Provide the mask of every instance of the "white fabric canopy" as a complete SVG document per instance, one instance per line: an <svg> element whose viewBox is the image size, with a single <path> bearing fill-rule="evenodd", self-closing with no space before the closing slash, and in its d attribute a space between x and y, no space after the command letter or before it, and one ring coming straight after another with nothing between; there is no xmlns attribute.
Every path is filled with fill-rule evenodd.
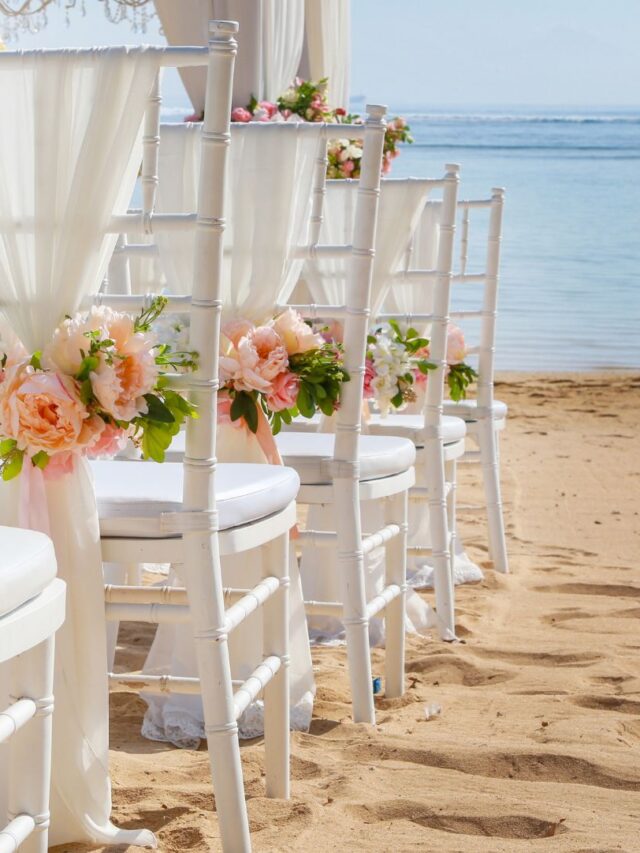
<svg viewBox="0 0 640 853"><path fill-rule="evenodd" d="M301 59L305 26L305 0L263 0L263 49L262 53L263 69L263 92L266 99L274 101L290 86L297 74Z"/></svg>
<svg viewBox="0 0 640 853"><path fill-rule="evenodd" d="M273 316L275 304L286 300L300 274L301 262L292 259L292 248L308 241L314 169L320 146L325 144L319 127L311 124L257 124L232 126L231 163L228 177L223 288L223 319L238 316L260 324ZM200 127L189 125L162 125L157 211L186 211L195 209L200 148ZM297 564L293 552L290 565L291 727L306 730L311 722L314 685L305 614ZM169 697L145 696L149 705L142 734L153 739L170 741L180 746L195 746L204 733L201 697L178 695ZM153 674L196 675L195 655L189 625L160 625L144 669ZM169 293L189 293L192 279L192 236L175 234L158 241ZM233 678L246 679L261 655L261 612L230 634L229 645ZM222 462L266 462L265 456L254 435L229 424L218 424L217 458ZM224 586L250 588L260 579L260 553L250 552L221 560ZM256 737L263 732L262 704L256 701L239 720L240 737ZM171 583L180 583L174 572Z"/></svg>
<svg viewBox="0 0 640 853"><path fill-rule="evenodd" d="M317 80L325 77L329 77L328 100L331 106L349 108L350 62L350 0L306 0L305 13L306 60L308 67L303 70L312 80Z"/></svg>
<svg viewBox="0 0 640 853"><path fill-rule="evenodd" d="M172 44L189 44L206 45L208 38L208 21L212 19L235 20L239 22L238 51L234 75L233 106L246 106L253 94L258 100L266 98L274 100L290 86L298 72L303 46L305 9L303 0L179 0L154 0L168 42ZM180 73L195 110L199 112L204 110L206 74L202 68L181 69Z"/></svg>
<svg viewBox="0 0 640 853"><path fill-rule="evenodd" d="M63 316L76 310L84 296L98 290L115 238L105 238L104 230L113 213L126 213L140 162L139 130L144 109L158 66L158 53L150 50L116 48L86 51L45 51L23 55L0 53L0 238L0 293L7 322L29 351L42 348ZM110 822L111 799L108 772L108 705L103 584L97 510L89 470L82 459L74 472L53 483L39 483L46 490L49 529L54 542L60 575L67 583L67 619L56 638L56 663L50 844L89 840L102 843L153 844L153 835L145 831L117 831ZM0 486L0 523L15 526L20 522L17 509L23 476ZM47 518L30 518L31 526L47 525Z"/></svg>

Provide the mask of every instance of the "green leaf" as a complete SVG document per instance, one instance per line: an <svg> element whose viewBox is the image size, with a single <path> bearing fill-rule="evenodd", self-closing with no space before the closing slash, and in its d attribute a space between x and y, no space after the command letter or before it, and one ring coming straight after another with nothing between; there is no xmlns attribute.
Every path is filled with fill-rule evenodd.
<svg viewBox="0 0 640 853"><path fill-rule="evenodd" d="M42 370L41 363L42 351L37 349L33 354L29 362L30 366L37 370Z"/></svg>
<svg viewBox="0 0 640 853"><path fill-rule="evenodd" d="M297 397L297 406L300 412L300 414L307 418L313 417L315 410L314 400L309 386L305 382L301 382Z"/></svg>
<svg viewBox="0 0 640 853"><path fill-rule="evenodd" d="M153 394L147 394L143 396L147 404L148 408L147 417L151 420L163 423L173 423L176 419L171 411L160 398Z"/></svg>
<svg viewBox="0 0 640 853"><path fill-rule="evenodd" d="M49 455L44 451L40 451L31 458L32 464L36 467L42 470L46 468L49 463L50 459Z"/></svg>
<svg viewBox="0 0 640 853"><path fill-rule="evenodd" d="M3 481L8 481L18 476L22 469L24 452L16 450L7 458L6 464L2 467L2 477Z"/></svg>
<svg viewBox="0 0 640 853"><path fill-rule="evenodd" d="M399 408L403 403L404 402L403 398L402 393L398 392L392 399L391 397L391 403L395 408Z"/></svg>
<svg viewBox="0 0 640 853"><path fill-rule="evenodd" d="M95 371L99 365L99 358L94 355L90 355L84 357L81 363L80 368L76 376L79 382L83 382L89 378L91 372Z"/></svg>
<svg viewBox="0 0 640 853"><path fill-rule="evenodd" d="M165 456L165 452L170 445L173 437L172 430L163 424L143 421L142 426L143 430L141 442L143 457L160 463L164 462Z"/></svg>
<svg viewBox="0 0 640 853"><path fill-rule="evenodd" d="M0 456L2 457L7 456L10 452L16 448L17 444L16 440L11 438L7 438L0 441Z"/></svg>

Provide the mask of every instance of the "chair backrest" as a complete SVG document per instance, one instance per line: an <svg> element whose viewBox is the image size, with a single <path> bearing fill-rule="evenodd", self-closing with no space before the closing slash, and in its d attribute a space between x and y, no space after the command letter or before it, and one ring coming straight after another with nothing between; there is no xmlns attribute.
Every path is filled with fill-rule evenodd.
<svg viewBox="0 0 640 853"><path fill-rule="evenodd" d="M467 355L478 371L477 394L479 406L490 407L493 400L496 320L503 208L505 191L501 188L494 188L490 198L457 201L459 236L452 280L451 319L463 325L468 344ZM435 262L440 241L440 227L443 203L430 201L425 206L405 257L404 268L406 272L431 268ZM384 308L409 315L431 311L433 295L428 284L417 283L413 286L398 288L389 293ZM475 212L475 239L470 239L472 212ZM475 336L479 340L476 344L472 342Z"/></svg>

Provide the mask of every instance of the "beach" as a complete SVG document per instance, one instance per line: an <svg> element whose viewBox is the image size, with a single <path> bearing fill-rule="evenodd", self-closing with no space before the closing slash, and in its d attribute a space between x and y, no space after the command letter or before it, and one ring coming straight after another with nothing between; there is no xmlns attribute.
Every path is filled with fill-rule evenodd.
<svg viewBox="0 0 640 853"><path fill-rule="evenodd" d="M500 374L496 395L509 404L509 420L502 442L504 496L512 574L496 575L487 563L483 518L460 511L460 530L470 553L486 569L483 583L457 587L458 644L444 644L433 638L408 637L406 694L400 699L377 698L377 727L351 724L345 647L313 649L318 692L311 731L292 738L292 799L286 802L263 797L263 751L261 741L244 743L242 751L253 843L255 851L395 851L460 851L496 853L531 850L583 853L636 852L640 844L640 586L636 560L640 545L640 460L636 428L640 415L640 371L608 373ZM111 762L115 823L128 827L146 826L157 833L161 852L219 850L206 750L184 751L144 740L139 733L145 705L132 694L116 693L111 696ZM128 625L120 634L119 663L141 665L152 626ZM475 467L461 469L459 500L462 505L481 499ZM104 847L65 844L57 853L96 853ZM382 675L383 653L375 651L374 672Z"/></svg>

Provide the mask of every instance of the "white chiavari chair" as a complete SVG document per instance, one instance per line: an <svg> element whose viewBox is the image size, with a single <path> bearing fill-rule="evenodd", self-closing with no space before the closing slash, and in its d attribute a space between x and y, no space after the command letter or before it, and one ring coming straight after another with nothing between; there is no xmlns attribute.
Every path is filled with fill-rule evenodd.
<svg viewBox="0 0 640 853"><path fill-rule="evenodd" d="M384 612L386 624L385 688L387 697L401 696L404 690L404 634L405 630L407 493L414 480L414 447L407 439L360 435L365 352L369 323L377 209L380 180L381 109L370 108L365 129L361 177L357 188L351 242L341 246L313 245L310 258L346 258L351 260L342 294L345 301L336 305L293 306L308 316L344 321L345 363L351 378L344 386L334 434L287 431L277 435L278 448L285 463L295 468L301 476L300 504L334 507L335 530L301 530L300 540L305 546L335 548L342 587L341 601L305 601L306 613L339 618L345 629L355 722L375 722L375 713L372 690L369 619ZM385 582L378 594L367 600L364 567L364 556L382 545L386 550ZM370 533L362 533L361 502L378 501L384 504L384 526ZM319 239L325 186L319 183L314 201L314 240ZM326 173L324 158L319 164L319 174Z"/></svg>
<svg viewBox="0 0 640 853"><path fill-rule="evenodd" d="M459 273L453 278L454 285L479 285L482 290L482 308L452 311L451 318L463 320L480 318L480 340L478 345L471 348L470 353L478 356L477 371L476 396L457 402L445 401L445 413L463 418L467 425L467 434L478 447L478 451L466 450L461 462L480 462L488 523L488 536L489 554L496 570L508 573L508 560L500 482L499 434L506 426L507 405L494 398L495 341L503 209L505 191L501 188L493 188L490 199L464 200L459 202L462 218ZM487 243L484 267L480 272L468 273L470 212L476 210L488 211Z"/></svg>
<svg viewBox="0 0 640 853"><path fill-rule="evenodd" d="M265 697L265 756L267 796L289 797L288 610L288 533L295 521L295 498L299 483L296 473L282 466L237 464L215 466L218 348L220 330L224 184L227 157L236 24L214 21L204 64L208 63L206 114L203 127L197 212L156 214L151 209L123 217L118 231L149 233L172 229L195 229L193 288L190 296L176 299L179 306L188 305L190 316L190 348L200 353L197 372L174 379L176 386L187 390L201 417L188 423L183 463L99 462L92 464L98 501L103 561L124 564L171 562L180 565L184 588L108 585L105 593L107 620L189 623L193 631L199 677L111 675L110 683L142 688L147 692L172 691L201 696L223 850L247 851L251 848L238 739L237 718L260 693ZM261 607L263 615L263 657L241 683L231 681L227 636ZM254 548L264 550L263 577L252 589L222 590L220 556ZM136 310L145 300L131 296L104 295L100 301L122 310ZM158 134L147 125L147 142Z"/></svg>
<svg viewBox="0 0 640 853"><path fill-rule="evenodd" d="M455 493L445 478L445 465L450 466L464 451L465 426L461 418L443 417L443 393L446 359L446 346L458 176L458 166L448 165L444 179L423 182L427 189L422 204L435 204L428 200L441 190L443 200L436 202L441 211L441 238L431 266L421 270L383 271L384 287L379 287L378 309L371 322L396 319L425 331L430 340L430 360L439 366L429 374L423 410L420 414L391 413L384 417L374 411L367 415L366 431L373 436L399 436L412 441L416 448L419 483L410 489L409 500L429 507L430 545L414 544L408 546L407 552L412 558L429 554L433 563L437 626L442 639L455 640L454 602L451 567L453 543L448 519ZM402 186L402 181L383 181L384 190L388 184ZM402 244L403 250L412 238L409 231Z"/></svg>
<svg viewBox="0 0 640 853"><path fill-rule="evenodd" d="M344 435L334 449L333 436L324 435L302 440L302 454L299 436L278 436L278 447L286 464L297 466L306 484L302 490L311 503L319 499L324 504L339 490L351 508L343 519L359 518L358 499L361 494L369 499L388 498L389 516L393 518L381 533L366 538L365 547L370 550L391 540L389 565L390 579L386 589L366 607L361 560L358 549L342 547L345 584L344 604L337 602L305 602L305 610L317 613L327 609L333 616L346 609L350 667L354 697L354 715L357 720L373 721L374 717L367 624L370 617L388 607L391 640L388 645L387 695L398 695L402 692L404 648L403 630L404 574L403 541L406 517L406 487L412 477L413 448L407 440L365 438L359 459L363 467L359 492L345 472L353 462L347 455L354 452L354 446L346 445ZM377 177L358 199L356 215L360 230L358 237L362 245L354 249L354 300L366 299L361 316L357 313L358 300L347 309L343 306L333 306L350 319L349 335L355 335L356 344L348 347L352 366L357 365L356 376L363 375L359 365L360 333L366 335L366 317L369 295L364 289L373 247L365 241L373 239L376 213ZM348 258L353 254L351 245L316 245L322 216L326 170L326 155L323 149L316 162L309 244L292 246L292 251L300 260L314 256ZM372 107L367 125L340 129L354 138L364 138L366 163L377 162L382 110ZM359 538L348 519L340 532L324 531L323 544L349 543L349 535ZM279 299L286 299L296 279L290 277L287 286L280 289ZM324 139L331 139L336 129L329 125L323 128ZM298 126L298 132L317 133L317 126ZM240 126L236 132L259 131L258 127ZM179 435L172 450L174 454L182 452ZM282 303L273 307L274 312L287 306ZM130 246L128 252L133 255L140 250ZM348 393L357 383L350 382L346 387ZM352 424L344 429L345 434L356 427ZM340 473L335 478L330 475L332 470ZM350 484L345 493L343 486L345 481Z"/></svg>
<svg viewBox="0 0 640 853"><path fill-rule="evenodd" d="M0 526L0 665L6 672L11 704L0 712L0 744L7 743L8 759L3 765L1 775L9 779L8 823L0 816L0 853L13 853L23 845L34 853L46 853L48 846L49 808L55 634L65 618L65 583L58 578L54 549L51 540L42 533Z"/></svg>

